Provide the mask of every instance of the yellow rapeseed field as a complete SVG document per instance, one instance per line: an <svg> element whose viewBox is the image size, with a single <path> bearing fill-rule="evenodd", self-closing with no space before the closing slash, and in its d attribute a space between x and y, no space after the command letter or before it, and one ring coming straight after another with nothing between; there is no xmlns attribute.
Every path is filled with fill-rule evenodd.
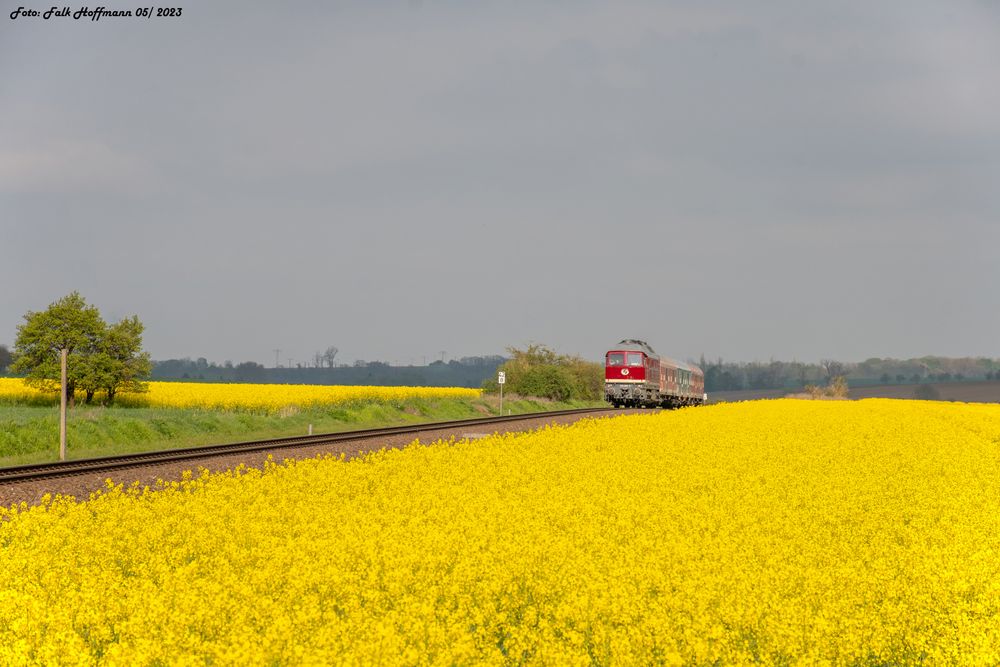
<svg viewBox="0 0 1000 667"><path fill-rule="evenodd" d="M137 407L163 407L275 411L292 406L303 407L361 402L397 402L412 398L478 398L482 393L478 389L439 387L328 386L315 385L246 384L161 382L148 382L148 392L137 394L121 394L116 399L116 404ZM0 378L0 400L34 402L54 395L45 394L26 386L21 379Z"/></svg>
<svg viewBox="0 0 1000 667"><path fill-rule="evenodd" d="M35 401L43 396L41 392L26 386L22 380L17 378L4 378L0 377L0 398L3 402L12 403L23 402L27 403Z"/></svg>
<svg viewBox="0 0 1000 667"><path fill-rule="evenodd" d="M1000 406L881 400L831 402L781 400L715 406L583 422L573 427L377 453L353 462L315 459L215 476L205 475L155 490L113 488L80 504L57 499L35 508L13 508L0 523L0 664L227 664L746 664L1000 664Z"/></svg>

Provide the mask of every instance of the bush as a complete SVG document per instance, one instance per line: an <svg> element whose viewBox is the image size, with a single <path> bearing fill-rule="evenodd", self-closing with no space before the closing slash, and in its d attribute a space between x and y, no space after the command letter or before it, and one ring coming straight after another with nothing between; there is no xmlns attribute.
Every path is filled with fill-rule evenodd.
<svg viewBox="0 0 1000 667"><path fill-rule="evenodd" d="M588 400L599 400L603 394L603 367L599 364L587 361L577 356L561 355L542 345L531 345L525 350L507 348L512 358L497 369L506 373L506 390L515 394L559 400L579 399ZM483 383L483 390L494 393L499 389L496 380L492 378Z"/></svg>
<svg viewBox="0 0 1000 667"><path fill-rule="evenodd" d="M522 395L540 397L563 401L573 397L578 393L574 378L566 369L558 366L547 365L530 368L518 378L516 383L512 383L512 389Z"/></svg>
<svg viewBox="0 0 1000 667"><path fill-rule="evenodd" d="M830 384L826 389L827 396L838 398L847 398L849 395L849 390L847 381L845 376L841 375L833 378Z"/></svg>
<svg viewBox="0 0 1000 667"><path fill-rule="evenodd" d="M805 390L813 399L834 398L840 398L845 399L849 397L849 389L847 381L843 374L835 377L831 380L830 384L825 387L820 387L813 385L806 385Z"/></svg>

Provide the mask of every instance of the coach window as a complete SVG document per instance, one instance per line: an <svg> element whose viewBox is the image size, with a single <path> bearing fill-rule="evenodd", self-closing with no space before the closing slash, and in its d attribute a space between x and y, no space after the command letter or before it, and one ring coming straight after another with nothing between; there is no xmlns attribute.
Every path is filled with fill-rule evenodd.
<svg viewBox="0 0 1000 667"><path fill-rule="evenodd" d="M628 366L643 366L642 353L638 352L629 352L628 355Z"/></svg>
<svg viewBox="0 0 1000 667"><path fill-rule="evenodd" d="M618 352L614 353L607 354L607 366L620 366L624 365L625 361L625 357L624 353Z"/></svg>

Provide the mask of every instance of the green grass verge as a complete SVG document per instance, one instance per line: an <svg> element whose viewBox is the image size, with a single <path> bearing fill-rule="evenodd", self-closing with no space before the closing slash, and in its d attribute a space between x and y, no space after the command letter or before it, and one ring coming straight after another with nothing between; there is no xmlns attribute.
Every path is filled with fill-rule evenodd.
<svg viewBox="0 0 1000 667"><path fill-rule="evenodd" d="M79 406L69 411L67 422L67 458L75 459L288 436L305 435L311 423L316 434L403 424L469 418L498 414L496 397L485 397L481 399L413 399L395 404L357 404L284 411L280 414L214 411L193 409L98 407ZM58 460L58 407L0 405L0 467ZM556 402L540 399L515 398L504 402L504 413L520 414L559 409L600 406L604 403L582 401Z"/></svg>

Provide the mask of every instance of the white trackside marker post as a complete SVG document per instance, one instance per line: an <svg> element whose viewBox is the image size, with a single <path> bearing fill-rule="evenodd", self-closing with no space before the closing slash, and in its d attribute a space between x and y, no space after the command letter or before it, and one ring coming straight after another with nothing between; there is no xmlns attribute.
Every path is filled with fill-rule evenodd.
<svg viewBox="0 0 1000 667"><path fill-rule="evenodd" d="M499 413L502 417L503 411L503 386L505 383L505 372L501 371L498 374L498 381L500 392L500 396Z"/></svg>
<svg viewBox="0 0 1000 667"><path fill-rule="evenodd" d="M68 349L64 347L60 350L61 358L61 391L60 414L60 448L59 455L60 461L66 460L67 402L67 397L68 393L67 386L67 365Z"/></svg>

